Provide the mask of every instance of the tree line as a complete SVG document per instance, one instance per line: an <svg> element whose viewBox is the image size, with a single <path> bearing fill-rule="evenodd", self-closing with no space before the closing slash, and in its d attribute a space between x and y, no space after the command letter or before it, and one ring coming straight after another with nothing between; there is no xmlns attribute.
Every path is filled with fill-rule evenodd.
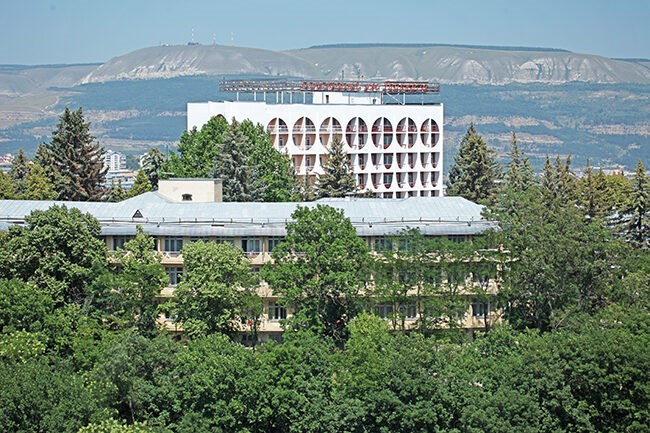
<svg viewBox="0 0 650 433"><path fill-rule="evenodd" d="M20 149L8 174L0 173L0 198L10 199L82 201L120 201L156 189L160 178L181 177L222 178L223 201L264 201L268 202L289 201L310 201L320 197L337 197L356 192L356 184L341 141L335 140L324 166L325 174L314 184L307 175L300 182L296 177L291 159L273 147L270 136L261 125L245 120L240 123L233 119L230 123L221 116L212 118L199 130L184 131L180 137L178 148L168 156L155 147L142 156L141 167L130 190L124 190L121 179L111 184L109 189L105 185L104 150L90 133L90 123L86 121L81 108L74 111L66 108L53 132L51 141L40 144L32 161Z"/></svg>

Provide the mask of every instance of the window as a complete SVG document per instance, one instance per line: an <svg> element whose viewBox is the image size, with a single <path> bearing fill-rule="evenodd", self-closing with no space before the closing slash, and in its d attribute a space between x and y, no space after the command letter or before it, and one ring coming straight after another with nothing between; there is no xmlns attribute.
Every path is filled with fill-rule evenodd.
<svg viewBox="0 0 650 433"><path fill-rule="evenodd" d="M282 305L275 302L269 302L268 309L268 319L271 321L276 321L286 319L287 315L286 308Z"/></svg>
<svg viewBox="0 0 650 433"><path fill-rule="evenodd" d="M482 268L475 269L472 273L472 275L474 283L482 284L486 284L489 282L491 273L490 274L490 269L486 267L485 268L481 267Z"/></svg>
<svg viewBox="0 0 650 433"><path fill-rule="evenodd" d="M183 246L183 239L179 237L178 238L168 237L164 239L164 251L166 252L177 253L181 251Z"/></svg>
<svg viewBox="0 0 650 433"><path fill-rule="evenodd" d="M398 243L398 250L401 251L410 251L410 246L409 244L410 242L408 238L400 237Z"/></svg>
<svg viewBox="0 0 650 433"><path fill-rule="evenodd" d="M375 307L375 314L382 318L388 318L392 316L393 312L393 305L391 304L377 304Z"/></svg>
<svg viewBox="0 0 650 433"><path fill-rule="evenodd" d="M392 183L393 179L393 175L389 173L387 173L383 175L383 182L385 186L385 187L389 188Z"/></svg>
<svg viewBox="0 0 650 433"><path fill-rule="evenodd" d="M192 194L182 194L182 201L192 201Z"/></svg>
<svg viewBox="0 0 650 433"><path fill-rule="evenodd" d="M393 155L391 154L384 154L383 157L384 161L384 165L388 168L392 165L393 161Z"/></svg>
<svg viewBox="0 0 650 433"><path fill-rule="evenodd" d="M203 236L194 236L196 237L191 237L190 242L192 243L200 241L205 242L209 242L209 237Z"/></svg>
<svg viewBox="0 0 650 433"><path fill-rule="evenodd" d="M457 269L452 269L447 272L447 279L448 283L453 284L464 284L467 276L464 271Z"/></svg>
<svg viewBox="0 0 650 433"><path fill-rule="evenodd" d="M165 269L169 277L169 285L174 287L178 285L181 281L183 273L183 268L181 267L167 267Z"/></svg>
<svg viewBox="0 0 650 433"><path fill-rule="evenodd" d="M116 250L120 248L124 248L124 244L129 241L133 239L133 237L131 236L113 236L113 250Z"/></svg>
<svg viewBox="0 0 650 433"><path fill-rule="evenodd" d="M392 239L389 238L379 237L374 239L374 250L377 251L389 251L393 249Z"/></svg>
<svg viewBox="0 0 650 433"><path fill-rule="evenodd" d="M489 303L478 300L474 300L471 305L472 309L472 315L475 317L483 317L488 315L489 313Z"/></svg>
<svg viewBox="0 0 650 433"><path fill-rule="evenodd" d="M415 303L410 303L412 304L400 305L399 310L400 314L403 314L405 318L412 319L412 318L416 318L416 307Z"/></svg>
<svg viewBox="0 0 650 433"><path fill-rule="evenodd" d="M243 238L242 241L242 249L245 253L250 254L255 254L261 252L261 240L258 238Z"/></svg>
<svg viewBox="0 0 650 433"><path fill-rule="evenodd" d="M456 243L461 243L465 241L466 240L465 235L448 235L448 239L453 242Z"/></svg>
<svg viewBox="0 0 650 433"><path fill-rule="evenodd" d="M282 237L269 237L268 240L268 251L271 252L272 252L275 247L285 239Z"/></svg>
<svg viewBox="0 0 650 433"><path fill-rule="evenodd" d="M217 237L216 239L216 243L228 243L234 246L234 242L233 238L227 237Z"/></svg>

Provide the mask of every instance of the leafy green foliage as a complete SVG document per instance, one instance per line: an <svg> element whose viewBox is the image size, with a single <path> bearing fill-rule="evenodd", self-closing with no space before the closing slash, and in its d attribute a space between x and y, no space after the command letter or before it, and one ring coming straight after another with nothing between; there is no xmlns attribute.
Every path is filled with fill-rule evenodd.
<svg viewBox="0 0 650 433"><path fill-rule="evenodd" d="M18 278L24 281L29 281L52 297L58 302L83 303L90 294L89 290L92 282L106 267L106 246L99 238L100 228L98 221L89 214L83 214L76 208L69 209L64 206L54 206L45 211L34 211L25 218L25 226L11 226L1 247L6 258L0 266L0 275L5 278Z"/></svg>
<svg viewBox="0 0 650 433"><path fill-rule="evenodd" d="M293 221L287 224L287 235L284 242L280 243L274 251L275 264L264 267L263 277L281 296L284 303L301 310L291 326L296 327L306 326L339 339L344 339L346 321L355 315L358 309L358 294L364 282L363 278L369 257L366 245L356 234L354 227L341 211L328 206L318 205L314 208L298 207L292 215Z"/></svg>
<svg viewBox="0 0 650 433"><path fill-rule="evenodd" d="M36 160L42 166L53 184L57 193L57 198L61 200L84 201L96 201L105 193L101 187L106 169L104 168L102 159L104 152L89 131L90 124L85 121L81 107L72 112L66 107L60 118L57 128L52 134L52 142L39 145Z"/></svg>
<svg viewBox="0 0 650 433"><path fill-rule="evenodd" d="M173 308L175 317L182 322L183 328L187 335L198 336L216 332L230 333L238 328L237 320L246 316L246 311L242 311L242 307L248 302L248 298L255 297L254 292L255 277L252 273L250 263L241 250L228 243L203 242L199 241L188 245L183 248L184 271L183 280L175 291L176 304Z"/></svg>
<svg viewBox="0 0 650 433"><path fill-rule="evenodd" d="M163 168L166 162L167 158L158 148L151 148L142 158L142 169L146 175L153 189L158 189L158 181L161 177L163 173Z"/></svg>
<svg viewBox="0 0 650 433"><path fill-rule="evenodd" d="M168 282L168 277L161 264L161 257L154 249L154 239L138 226L135 238L125 243L123 250L117 252L119 269L115 277L117 301L120 305L125 316L126 325L134 325L142 332L150 332L156 329L156 318L158 313L154 299L159 295L161 290Z"/></svg>

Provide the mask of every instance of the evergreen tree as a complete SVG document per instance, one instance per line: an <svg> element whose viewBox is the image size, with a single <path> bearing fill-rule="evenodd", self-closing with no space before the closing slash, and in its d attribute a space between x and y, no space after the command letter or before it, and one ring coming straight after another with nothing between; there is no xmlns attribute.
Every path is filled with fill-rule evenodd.
<svg viewBox="0 0 650 433"><path fill-rule="evenodd" d="M523 152L519 148L515 133L513 131L512 136L512 149L508 154L512 160L508 165L508 170L504 177L505 186L517 192L523 192L530 186L535 183L534 174L531 164L528 158L524 156Z"/></svg>
<svg viewBox="0 0 650 433"><path fill-rule="evenodd" d="M621 218L621 227L623 237L635 247L648 248L650 245L650 184L647 177L643 163L639 159L632 180L632 193L629 204L623 211Z"/></svg>
<svg viewBox="0 0 650 433"><path fill-rule="evenodd" d="M141 161L142 169L147 176L149 182L154 190L158 188L158 181L161 176L165 162L166 162L167 158L158 148L152 148L143 156Z"/></svg>
<svg viewBox="0 0 650 433"><path fill-rule="evenodd" d="M481 136L477 134L473 124L471 124L461 142L449 175L447 195L460 196L475 202L491 202L495 199L496 183L500 176L500 169L495 159L495 152L489 148Z"/></svg>
<svg viewBox="0 0 650 433"><path fill-rule="evenodd" d="M577 198L575 183L575 177L571 169L571 159L569 155L563 163L558 154L553 165L547 155L546 159L541 184L544 191L549 196L550 200L557 200L558 203L566 204L575 203Z"/></svg>
<svg viewBox="0 0 650 433"><path fill-rule="evenodd" d="M39 163L32 163L29 168L29 171L23 183L23 190L21 198L27 200L53 200L57 195L46 175L44 168Z"/></svg>
<svg viewBox="0 0 650 433"><path fill-rule="evenodd" d="M350 167L349 156L343 150L343 143L337 136L330 146L328 159L323 167L325 173L318 178L318 195L321 197L342 197L349 193L354 193L357 189L356 183Z"/></svg>
<svg viewBox="0 0 650 433"><path fill-rule="evenodd" d="M89 131L90 124L85 121L81 108L71 112L67 107L60 118L56 129L53 133L51 143L42 143L37 151L37 162L41 164L54 186L57 193L57 198L61 200L84 201L99 200L104 193L102 185L106 169L104 168L102 159L104 152Z"/></svg>
<svg viewBox="0 0 650 433"><path fill-rule="evenodd" d="M17 155L13 158L12 162L11 167L8 174L14 181L17 188L17 193L22 194L24 190L24 183L29 173L30 169L30 163L29 158L25 155L24 150L20 148Z"/></svg>
<svg viewBox="0 0 650 433"><path fill-rule="evenodd" d="M250 150L250 146L245 137L239 129L239 124L235 120L225 134L223 143L219 148L215 159L213 177L222 178L223 196L223 200L241 202L258 201L262 193L260 184L255 181L257 175L255 167L248 165L248 161L246 156Z"/></svg>
<svg viewBox="0 0 650 433"><path fill-rule="evenodd" d="M297 181L291 159L274 148L269 134L261 124L254 124L249 120L244 120L239 126L239 130L247 139L249 152L246 156L248 166L253 167L256 174L254 182L258 185L254 188L260 191L259 201L276 202L291 201L297 199Z"/></svg>
<svg viewBox="0 0 650 433"><path fill-rule="evenodd" d="M116 186L115 183L114 178L111 182L111 187L108 198L108 202L119 202L128 198L126 190L123 187L121 178L120 180L119 178Z"/></svg>
<svg viewBox="0 0 650 433"><path fill-rule="evenodd" d="M136 196L152 190L152 186L149 182L148 177L144 170L139 170L133 185L129 191L128 190L127 198L135 197Z"/></svg>
<svg viewBox="0 0 650 433"><path fill-rule="evenodd" d="M6 174L2 171L0 171L0 199L15 199L17 194L16 187L16 183L10 175Z"/></svg>
<svg viewBox="0 0 650 433"><path fill-rule="evenodd" d="M302 180L300 184L299 192L300 200L304 202L314 201L317 197L315 187L311 182L308 176L303 176Z"/></svg>

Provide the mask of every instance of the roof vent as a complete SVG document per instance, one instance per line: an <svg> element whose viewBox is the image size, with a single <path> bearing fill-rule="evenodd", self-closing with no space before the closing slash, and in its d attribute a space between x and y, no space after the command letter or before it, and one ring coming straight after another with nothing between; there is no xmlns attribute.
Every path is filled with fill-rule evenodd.
<svg viewBox="0 0 650 433"><path fill-rule="evenodd" d="M143 218L143 216L141 212L139 211L141 210L135 210L137 211L133 214L132 218Z"/></svg>

